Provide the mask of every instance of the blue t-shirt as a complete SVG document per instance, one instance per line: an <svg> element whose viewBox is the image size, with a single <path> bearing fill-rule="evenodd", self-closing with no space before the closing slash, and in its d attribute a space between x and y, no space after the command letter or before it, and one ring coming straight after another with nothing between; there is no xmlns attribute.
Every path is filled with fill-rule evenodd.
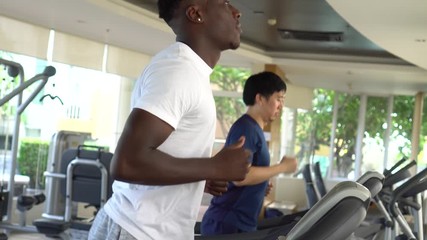
<svg viewBox="0 0 427 240"><path fill-rule="evenodd" d="M228 191L221 196L214 196L209 207L204 216L203 221L210 219L219 222L224 222L229 225L233 225L243 231L255 231L257 226L257 222L260 211L262 207L268 181L259 184L247 186L237 187L233 183L229 183ZM236 142L242 136L246 137L244 147L248 149L252 152L251 161L253 166L270 166L270 157L267 144L264 136L264 132L254 119L245 114L236 121L232 126L227 137L225 145L227 146Z"/></svg>

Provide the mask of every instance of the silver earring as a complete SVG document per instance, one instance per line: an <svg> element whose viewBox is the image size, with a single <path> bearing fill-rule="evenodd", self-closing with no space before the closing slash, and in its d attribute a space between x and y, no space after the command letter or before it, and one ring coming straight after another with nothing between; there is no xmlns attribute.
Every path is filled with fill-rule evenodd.
<svg viewBox="0 0 427 240"><path fill-rule="evenodd" d="M197 21L200 22L203 20L201 18L197 18Z"/></svg>

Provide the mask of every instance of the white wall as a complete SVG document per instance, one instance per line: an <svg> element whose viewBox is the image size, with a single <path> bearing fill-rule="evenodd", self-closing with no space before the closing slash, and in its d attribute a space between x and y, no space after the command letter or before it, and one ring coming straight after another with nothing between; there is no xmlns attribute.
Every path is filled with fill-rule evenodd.
<svg viewBox="0 0 427 240"><path fill-rule="evenodd" d="M275 196L275 202L291 202L297 204L297 210L306 209L308 205L307 202L305 186L304 180L301 178L297 178L286 176L279 176L275 178L273 183Z"/></svg>
<svg viewBox="0 0 427 240"><path fill-rule="evenodd" d="M291 202L296 204L298 210L300 210L308 208L308 204L306 194L306 190L305 183L303 178L297 178L289 176L284 175L280 175L274 180L275 198L274 200L278 202ZM327 192L331 189L339 182L344 180L339 179L337 180L324 180Z"/></svg>

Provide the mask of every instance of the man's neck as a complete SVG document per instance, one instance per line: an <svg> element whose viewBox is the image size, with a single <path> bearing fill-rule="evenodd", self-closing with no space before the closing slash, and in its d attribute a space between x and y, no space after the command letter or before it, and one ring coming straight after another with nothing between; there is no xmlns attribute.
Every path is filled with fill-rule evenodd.
<svg viewBox="0 0 427 240"><path fill-rule="evenodd" d="M256 121L261 128L262 130L266 124L263 120L261 116L255 111L251 108L249 107L246 113L248 115Z"/></svg>

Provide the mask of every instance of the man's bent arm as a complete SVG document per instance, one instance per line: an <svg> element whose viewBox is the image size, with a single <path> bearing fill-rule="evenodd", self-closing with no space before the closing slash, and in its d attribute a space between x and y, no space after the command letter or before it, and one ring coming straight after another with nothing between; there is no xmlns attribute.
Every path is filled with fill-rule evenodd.
<svg viewBox="0 0 427 240"><path fill-rule="evenodd" d="M115 180L133 183L149 185L166 185L179 184L193 182L207 179L218 180L236 181L243 180L247 170L247 164L246 160L250 154L242 148L243 144L224 149L214 157L210 158L175 158L157 149L169 136L175 130L170 125L145 110L137 109L133 109L125 125L124 130L120 138L112 160L112 174ZM185 146L175 146L178 147L187 147Z"/></svg>

